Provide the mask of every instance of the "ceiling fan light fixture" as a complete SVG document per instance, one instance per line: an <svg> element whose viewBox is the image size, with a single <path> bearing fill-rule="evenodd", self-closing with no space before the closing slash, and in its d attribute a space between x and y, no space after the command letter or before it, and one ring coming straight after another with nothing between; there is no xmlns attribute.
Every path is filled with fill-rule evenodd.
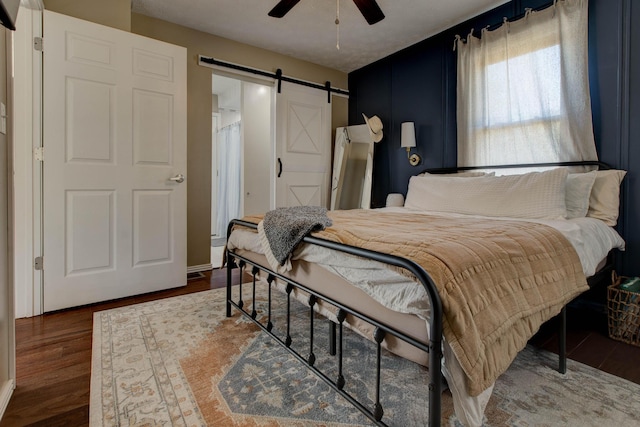
<svg viewBox="0 0 640 427"><path fill-rule="evenodd" d="M289 12L300 0L280 0L273 9L269 10L268 16L277 18L281 18Z"/></svg>
<svg viewBox="0 0 640 427"><path fill-rule="evenodd" d="M379 22L385 18L384 14L375 0L353 0L356 5L366 20L371 26Z"/></svg>
<svg viewBox="0 0 640 427"><path fill-rule="evenodd" d="M339 40L340 35L339 30L339 22L340 24L339 17L339 0L336 0L336 17L335 21L336 27L336 41L337 39L336 45L336 49L339 50L340 49Z"/></svg>
<svg viewBox="0 0 640 427"><path fill-rule="evenodd" d="M386 17L375 0L353 0L367 22L372 25L380 21ZM271 11L267 14L272 17L281 18L285 16L300 0L280 0Z"/></svg>

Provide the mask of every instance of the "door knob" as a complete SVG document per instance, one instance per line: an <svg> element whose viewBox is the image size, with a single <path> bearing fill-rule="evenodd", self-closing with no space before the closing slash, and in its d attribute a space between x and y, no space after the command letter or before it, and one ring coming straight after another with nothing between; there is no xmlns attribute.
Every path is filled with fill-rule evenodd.
<svg viewBox="0 0 640 427"><path fill-rule="evenodd" d="M168 179L171 181L173 181L177 183L181 183L184 182L185 178L183 174L179 174L177 175Z"/></svg>

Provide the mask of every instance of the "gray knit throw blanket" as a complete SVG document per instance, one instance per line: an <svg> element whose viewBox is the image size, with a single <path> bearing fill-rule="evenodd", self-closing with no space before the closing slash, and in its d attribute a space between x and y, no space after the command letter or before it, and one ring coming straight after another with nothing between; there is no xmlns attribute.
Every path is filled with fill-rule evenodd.
<svg viewBox="0 0 640 427"><path fill-rule="evenodd" d="M314 231L320 231L332 225L332 221L327 215L327 209L322 207L312 206L297 206L299 207L280 208L270 211L265 214L260 228L264 231L264 236L268 242L269 248L275 259L280 266L284 266L295 249L305 236Z"/></svg>

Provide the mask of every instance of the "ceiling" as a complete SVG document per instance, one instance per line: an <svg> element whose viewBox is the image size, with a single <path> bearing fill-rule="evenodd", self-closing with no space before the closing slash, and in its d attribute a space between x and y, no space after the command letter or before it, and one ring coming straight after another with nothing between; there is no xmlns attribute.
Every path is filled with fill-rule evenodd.
<svg viewBox="0 0 640 427"><path fill-rule="evenodd" d="M284 18L273 18L266 15L277 4L277 0L132 0L132 11L226 38L311 62L348 73L431 36L492 8L507 2L507 0L376 0L386 17L375 25L367 24L352 0L301 0ZM337 47L336 5L339 1L339 51Z"/></svg>

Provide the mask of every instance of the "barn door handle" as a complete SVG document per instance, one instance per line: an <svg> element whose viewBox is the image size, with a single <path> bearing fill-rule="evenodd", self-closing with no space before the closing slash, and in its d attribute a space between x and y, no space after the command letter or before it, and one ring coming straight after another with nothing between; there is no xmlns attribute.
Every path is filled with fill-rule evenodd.
<svg viewBox="0 0 640 427"><path fill-rule="evenodd" d="M185 178L183 174L179 174L173 177L169 178L169 180L177 183L181 183L184 182Z"/></svg>
<svg viewBox="0 0 640 427"><path fill-rule="evenodd" d="M281 158L278 158L277 161L278 161L279 169L277 176L278 178L281 177L282 171L282 163Z"/></svg>

